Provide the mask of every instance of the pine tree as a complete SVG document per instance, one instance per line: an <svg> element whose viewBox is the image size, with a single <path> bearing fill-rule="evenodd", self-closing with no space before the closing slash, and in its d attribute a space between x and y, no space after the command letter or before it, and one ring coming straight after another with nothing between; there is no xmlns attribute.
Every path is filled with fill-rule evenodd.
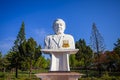
<svg viewBox="0 0 120 80"><path fill-rule="evenodd" d="M2 52L0 50L0 60L2 57Z"/></svg>
<svg viewBox="0 0 120 80"><path fill-rule="evenodd" d="M93 23L92 28L92 33L90 37L91 43L90 43L92 50L93 48L94 53L93 54L93 58L95 58L94 54L96 53L97 55L98 60L97 65L99 73L100 76L101 74L101 70L100 65L102 64L99 63L100 53L103 53L105 49L104 39L103 38L99 32L99 30L97 28L95 23Z"/></svg>
<svg viewBox="0 0 120 80"><path fill-rule="evenodd" d="M40 45L38 46L35 40L31 37L32 38L29 38L26 44L26 60L30 67L29 68L29 76L31 79L31 75L33 64L35 64L35 63L41 55L41 53L40 49L41 49Z"/></svg>
<svg viewBox="0 0 120 80"><path fill-rule="evenodd" d="M14 45L12 49L12 50L14 53L12 56L12 58L15 60L13 60L15 65L16 71L16 75L15 75L17 79L18 75L18 69L20 64L22 60L21 61L22 57L22 53L20 53L19 48L20 44L21 44L26 40L25 35L25 25L23 21L19 32L18 33L17 38L14 43Z"/></svg>
<svg viewBox="0 0 120 80"><path fill-rule="evenodd" d="M119 37L116 43L114 43L115 46L113 50L116 53L116 55L118 55L118 60L116 60L117 58L114 60L118 68L119 71L120 71L120 38ZM116 60L116 61L115 60Z"/></svg>
<svg viewBox="0 0 120 80"><path fill-rule="evenodd" d="M90 37L91 43L90 43L92 50L93 48L94 53L98 53L96 54L102 53L105 49L104 39L103 38L99 32L99 30L97 28L95 23L93 23L92 28L92 33ZM93 56L94 58L94 55Z"/></svg>
<svg viewBox="0 0 120 80"><path fill-rule="evenodd" d="M88 66L90 66L92 62L92 50L88 45L87 47L86 43L84 39L82 40L81 38L80 40L76 42L76 48L80 49L79 50L77 54L76 53L76 58L79 62L80 61L82 60L84 64L85 65L83 65L86 70L87 77L88 75Z"/></svg>
<svg viewBox="0 0 120 80"><path fill-rule="evenodd" d="M116 43L114 43L115 47L114 46L114 50L120 57L120 39L119 37Z"/></svg>

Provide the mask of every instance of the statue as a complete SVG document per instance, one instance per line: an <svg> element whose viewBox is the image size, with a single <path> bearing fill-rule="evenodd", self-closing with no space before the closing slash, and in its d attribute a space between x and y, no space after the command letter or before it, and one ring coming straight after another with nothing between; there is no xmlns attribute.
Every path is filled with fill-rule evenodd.
<svg viewBox="0 0 120 80"><path fill-rule="evenodd" d="M64 31L66 27L66 26L65 22L61 19L56 19L53 24L53 29L55 33L54 35L50 35L46 37L45 42L45 49L75 49L75 46L74 39L71 35L65 34L64 35Z"/></svg>
<svg viewBox="0 0 120 80"><path fill-rule="evenodd" d="M66 26L65 22L61 19L56 19L53 24L53 29L55 33L54 35L50 35L45 38L45 49L54 49L52 50L61 49L75 49L75 46L74 39L71 35L65 34L64 35L64 31L66 27ZM50 71L70 71L69 64L69 54L65 53L66 54L61 53L63 54L56 54L58 53L53 54L52 52L51 57L52 57L51 60L52 58L51 62L51 66Z"/></svg>
<svg viewBox="0 0 120 80"><path fill-rule="evenodd" d="M82 74L77 73L73 72L75 73L70 72L69 61L69 55L71 54L75 54L77 53L79 49L75 49L75 46L74 39L71 35L65 34L64 35L64 31L66 27L65 22L61 19L56 19L53 24L53 29L55 33L56 34L50 35L48 35L45 39L45 49L41 49L41 51L47 54L50 54L51 55L50 60L51 58L50 72L46 73L42 73L36 74L37 77L42 79L43 80L78 80L79 76L80 78Z"/></svg>

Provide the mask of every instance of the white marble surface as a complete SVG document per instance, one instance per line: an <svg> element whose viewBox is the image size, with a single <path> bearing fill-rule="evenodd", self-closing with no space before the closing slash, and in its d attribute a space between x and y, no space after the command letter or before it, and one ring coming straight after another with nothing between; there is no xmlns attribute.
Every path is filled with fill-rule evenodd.
<svg viewBox="0 0 120 80"><path fill-rule="evenodd" d="M71 72L61 72L63 73L59 72L52 72L54 73L51 72L49 73L43 73L35 74L37 77L42 79L43 80L78 80L78 78L79 78L85 74L83 74L73 72L69 73Z"/></svg>
<svg viewBox="0 0 120 80"><path fill-rule="evenodd" d="M45 41L45 49L75 49L75 44L73 36L69 34L65 34L64 32L66 28L66 26L65 22L61 19L56 19L53 23L53 29L55 33L55 34L50 35L46 36Z"/></svg>
<svg viewBox="0 0 120 80"><path fill-rule="evenodd" d="M59 53L63 54L62 53L66 54L64 53L71 54L75 54L80 50L78 49L41 49L41 51L48 54L57 53L57 54Z"/></svg>
<svg viewBox="0 0 120 80"><path fill-rule="evenodd" d="M66 25L64 21L61 19L56 19L53 24L53 29L55 33L56 34L50 35L48 35L45 39L45 49L40 50L45 53L50 53L51 55L51 64L50 71L70 71L69 62L69 55L71 54L75 54L78 50L79 49L75 49L75 44L73 36L69 34L64 34L64 30L66 29Z"/></svg>
<svg viewBox="0 0 120 80"><path fill-rule="evenodd" d="M66 34L62 34L56 35L57 34L53 35L50 35L45 38L45 49L75 49L75 47L74 38L70 35Z"/></svg>
<svg viewBox="0 0 120 80"><path fill-rule="evenodd" d="M41 49L42 52L46 53L51 54L51 64L50 71L70 71L69 62L69 54L73 54L77 53L79 49Z"/></svg>

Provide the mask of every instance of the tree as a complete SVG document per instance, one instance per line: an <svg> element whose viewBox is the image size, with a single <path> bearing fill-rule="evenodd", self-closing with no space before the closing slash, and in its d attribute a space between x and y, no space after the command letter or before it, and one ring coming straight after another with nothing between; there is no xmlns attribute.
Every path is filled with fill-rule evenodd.
<svg viewBox="0 0 120 80"><path fill-rule="evenodd" d="M106 61L105 60L104 63L106 62L107 63L107 70L111 71L115 71L117 68L117 63L120 59L119 55L114 51L107 51L103 54L106 54ZM103 58L102 57L102 59L103 59ZM119 67L118 68L119 70Z"/></svg>
<svg viewBox="0 0 120 80"><path fill-rule="evenodd" d="M0 71L2 68L2 52L0 52Z"/></svg>
<svg viewBox="0 0 120 80"><path fill-rule="evenodd" d="M97 59L98 58L101 56L99 55L101 52L102 54L105 49L104 39L103 38L99 32L97 28L95 23L93 23L92 28L92 33L90 37L91 42L90 45L91 43L91 48L92 48L94 52L93 55L93 59L94 57L94 53L98 54L97 55ZM98 71L99 71L99 75L101 75L101 70L99 67ZM97 65L98 63L98 68L99 66L100 68L99 60L98 61Z"/></svg>
<svg viewBox="0 0 120 80"><path fill-rule="evenodd" d="M120 39L119 37L116 43L114 43L115 47L114 46L114 50L120 57Z"/></svg>
<svg viewBox="0 0 120 80"><path fill-rule="evenodd" d="M26 45L27 41L25 39L24 42L21 44L20 45L18 48L20 53L21 53L21 60L22 58L21 65L18 67L22 70L27 70L28 63L27 65L26 60Z"/></svg>
<svg viewBox="0 0 120 80"><path fill-rule="evenodd" d="M94 52L98 54L103 52L105 49L104 39L103 38L99 32L97 28L95 23L93 23L92 28L92 33L90 37L91 42L90 45L91 43L91 48L92 48ZM93 57L94 57L94 56L93 55Z"/></svg>
<svg viewBox="0 0 120 80"><path fill-rule="evenodd" d="M50 63L49 59L45 59L45 57L44 56L40 56L36 62L35 65L36 68L47 68L51 65L49 65Z"/></svg>
<svg viewBox="0 0 120 80"><path fill-rule="evenodd" d="M4 72L7 70L11 70L12 67L13 69L13 65L15 67L14 63L15 59L15 58L12 57L12 52L10 50L6 55L5 54L3 58L2 56L2 60L0 65L2 66L3 73Z"/></svg>
<svg viewBox="0 0 120 80"><path fill-rule="evenodd" d="M113 50L118 56L119 58L116 62L117 66L120 72L119 66L120 68L120 39L119 37L116 43L114 43L115 46Z"/></svg>
<svg viewBox="0 0 120 80"><path fill-rule="evenodd" d="M77 62L75 54L71 54L69 59L70 67L76 67L77 66Z"/></svg>
<svg viewBox="0 0 120 80"><path fill-rule="evenodd" d="M0 60L2 57L2 52L0 52Z"/></svg>
<svg viewBox="0 0 120 80"><path fill-rule="evenodd" d="M82 60L84 64L84 68L86 69L86 73L88 77L88 67L91 65L92 61L92 50L88 45L87 47L86 43L84 39L82 40L81 38L80 40L76 42L76 48L80 49L79 50L77 54L76 53L76 58L78 61Z"/></svg>
<svg viewBox="0 0 120 80"><path fill-rule="evenodd" d="M13 62L11 62L15 64L16 71L16 75L15 75L17 79L18 75L18 70L20 63L21 65L22 57L23 53L20 53L19 48L20 44L21 44L26 40L25 35L25 27L24 29L25 25L23 21L19 32L17 36L17 38L14 43L14 45L12 49L12 50L14 54L11 56L16 59L13 59L16 61Z"/></svg>
<svg viewBox="0 0 120 80"><path fill-rule="evenodd" d="M26 62L27 60L29 67L30 65L29 70L29 75L31 79L31 75L33 64L35 64L35 63L41 55L41 53L40 49L41 49L40 45L38 46L36 42L36 40L35 42L33 38L32 38L28 39L28 40L26 44L26 50L23 50L27 53L25 55L26 59Z"/></svg>

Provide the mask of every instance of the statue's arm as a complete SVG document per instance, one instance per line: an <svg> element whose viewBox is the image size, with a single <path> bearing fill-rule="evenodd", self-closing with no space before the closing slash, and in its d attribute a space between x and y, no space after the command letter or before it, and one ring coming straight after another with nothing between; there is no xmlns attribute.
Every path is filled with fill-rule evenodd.
<svg viewBox="0 0 120 80"><path fill-rule="evenodd" d="M73 47L71 48L75 49L75 42L73 36L72 37L72 45Z"/></svg>
<svg viewBox="0 0 120 80"><path fill-rule="evenodd" d="M49 46L50 40L49 36L47 36L44 41L45 49L49 49Z"/></svg>
<svg viewBox="0 0 120 80"><path fill-rule="evenodd" d="M71 36L71 48L74 49L75 49L75 44L73 36Z"/></svg>

